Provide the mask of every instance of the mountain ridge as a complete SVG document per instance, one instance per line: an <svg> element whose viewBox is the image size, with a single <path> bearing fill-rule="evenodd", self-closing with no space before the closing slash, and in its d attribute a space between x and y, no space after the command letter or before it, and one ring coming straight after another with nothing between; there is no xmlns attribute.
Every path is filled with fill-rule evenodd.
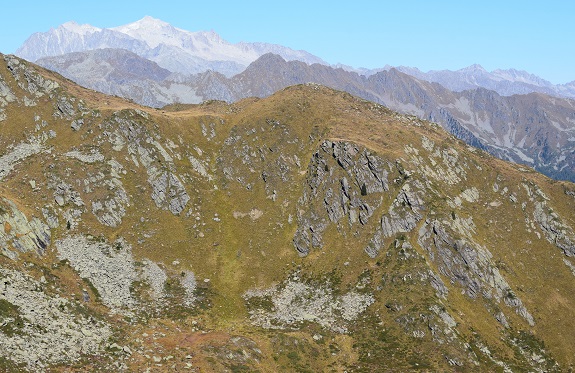
<svg viewBox="0 0 575 373"><path fill-rule="evenodd" d="M417 79L393 68L368 76L319 64L310 65L297 61L286 61L280 56L267 53L251 64L242 72L230 78L214 73L205 73L189 77L181 76L169 76L166 81L158 83L147 81L130 83L120 90L115 87L101 85L107 92L131 98L141 103L160 107L171 102L188 103L198 103L204 100L215 99L233 102L250 96L265 97L290 85L314 82L349 92L360 97L383 104L395 110L440 123L452 133L476 147L486 149L499 157L532 166L556 178L575 180L574 161L571 151L573 147L574 106L572 101L534 93L524 95L502 96L495 92L484 88L454 92L437 83ZM47 66L57 67L59 58L39 61ZM58 71L77 81L82 82L81 74L75 78L65 68ZM533 123L539 123L543 128L536 128Z"/></svg>
<svg viewBox="0 0 575 373"><path fill-rule="evenodd" d="M57 74L11 56L0 56L0 127L0 243L0 370L130 371L195 369L199 371L421 371L563 371L575 366L573 350L575 273L575 186L495 158L454 138L437 124L401 114L347 93L311 83L287 87L264 99L249 98L233 103L216 101L154 109L80 87Z"/></svg>
<svg viewBox="0 0 575 373"><path fill-rule="evenodd" d="M427 72L423 72L416 68L401 66L396 68L407 74L423 80L438 83L450 90L458 92L471 89L480 88L484 88L498 92L501 95L507 96L537 92L559 97L570 98L575 98L575 93L569 83L561 84L554 84L540 77L522 70L512 69L497 69L490 72L484 69L481 65L475 64L455 71L447 70L431 70Z"/></svg>

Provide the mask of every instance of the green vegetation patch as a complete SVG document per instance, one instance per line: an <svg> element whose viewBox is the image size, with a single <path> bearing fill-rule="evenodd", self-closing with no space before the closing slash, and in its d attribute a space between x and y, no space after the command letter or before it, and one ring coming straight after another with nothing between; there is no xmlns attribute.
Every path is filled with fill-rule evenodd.
<svg viewBox="0 0 575 373"><path fill-rule="evenodd" d="M21 330L24 326L24 321L21 317L19 313L19 307L11 303L4 299L0 299L0 331L6 335L10 337L21 332Z"/></svg>

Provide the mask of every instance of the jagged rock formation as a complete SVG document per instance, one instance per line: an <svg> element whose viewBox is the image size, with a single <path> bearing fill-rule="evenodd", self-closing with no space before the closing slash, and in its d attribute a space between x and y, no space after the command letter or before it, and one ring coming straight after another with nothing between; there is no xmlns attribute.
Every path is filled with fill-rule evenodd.
<svg viewBox="0 0 575 373"><path fill-rule="evenodd" d="M330 222L337 224L340 230L343 226L366 225L375 210L381 206L382 198L376 198L388 189L387 172L384 167L386 163L381 159L373 155L366 149L360 149L357 145L349 143L334 143L326 140L321 146L321 150L314 154L312 161L309 166L308 173L311 177L308 183L309 189L304 190L304 195L299 199L298 229L294 238L294 244L299 253L306 256L313 247L322 248L322 234ZM315 201L322 201L320 206L314 207ZM342 218L346 218L342 224L339 223ZM339 178L340 173L346 175Z"/></svg>
<svg viewBox="0 0 575 373"><path fill-rule="evenodd" d="M316 84L289 87L265 99L248 99L231 104L215 100L198 105L174 105L158 111L81 88L55 74L12 57L0 58L3 114L0 159L4 173L0 180L0 371L72 370L109 371L181 370L214 371L382 371L563 371L573 367L575 240L575 187L569 182L552 181L535 172L495 158L452 137L439 126Z"/></svg>

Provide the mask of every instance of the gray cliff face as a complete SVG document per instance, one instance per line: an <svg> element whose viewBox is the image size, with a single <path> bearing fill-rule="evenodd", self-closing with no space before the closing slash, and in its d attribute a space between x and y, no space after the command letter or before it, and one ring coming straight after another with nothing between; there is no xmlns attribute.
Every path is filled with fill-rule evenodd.
<svg viewBox="0 0 575 373"><path fill-rule="evenodd" d="M308 172L309 177L303 193L298 202L298 228L294 237L294 246L301 255L307 255L313 249L323 249L322 235L329 225L334 224L339 231L354 229L366 225L369 221L375 210L379 208L382 202L382 193L388 190L388 164L365 149L350 143L325 141L314 155L309 165Z"/></svg>
<svg viewBox="0 0 575 373"><path fill-rule="evenodd" d="M430 258L437 263L439 271L442 275L448 277L452 283L458 283L469 297L474 298L481 296L489 300L493 299L498 302L503 300L505 305L511 307L531 325L534 325L534 319L500 273L491 260L492 254L485 249L461 239L455 241L439 221L426 221L425 225L419 230L419 242L428 252Z"/></svg>

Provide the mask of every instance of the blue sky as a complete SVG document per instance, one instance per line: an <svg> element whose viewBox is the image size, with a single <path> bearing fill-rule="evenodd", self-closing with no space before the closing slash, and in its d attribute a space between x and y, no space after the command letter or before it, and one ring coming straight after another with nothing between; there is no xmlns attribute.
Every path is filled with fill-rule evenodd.
<svg viewBox="0 0 575 373"><path fill-rule="evenodd" d="M191 31L214 30L229 42L256 41L280 44L296 49L303 49L320 57L330 63L342 63L356 67L377 68L387 64L413 66L425 71L432 69L459 69L478 62L489 71L498 68L514 68L534 73L554 83L565 83L575 80L575 2L570 0L524 1L507 0L461 1L434 0L372 1L254 1L193 1L104 0L92 1L33 1L11 1L3 6L3 16L0 25L0 53L12 53L34 32L48 30L70 20L100 27L113 27L133 22L147 15L164 20L177 27Z"/></svg>

